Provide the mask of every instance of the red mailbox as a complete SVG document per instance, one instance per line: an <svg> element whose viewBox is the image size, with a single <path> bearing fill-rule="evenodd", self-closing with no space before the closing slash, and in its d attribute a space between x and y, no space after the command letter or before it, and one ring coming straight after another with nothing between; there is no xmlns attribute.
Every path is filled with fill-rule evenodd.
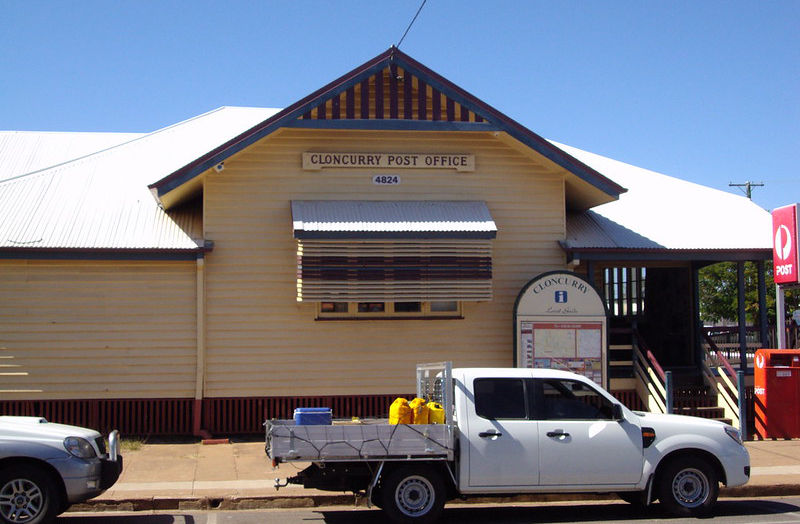
<svg viewBox="0 0 800 524"><path fill-rule="evenodd" d="M757 435L762 438L800 438L800 350L760 349L756 351L754 362L755 410L755 427Z"/></svg>

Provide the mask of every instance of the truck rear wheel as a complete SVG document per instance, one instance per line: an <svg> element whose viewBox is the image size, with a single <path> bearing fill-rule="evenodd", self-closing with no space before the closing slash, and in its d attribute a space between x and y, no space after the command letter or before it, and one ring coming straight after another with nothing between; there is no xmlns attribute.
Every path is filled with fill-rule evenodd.
<svg viewBox="0 0 800 524"><path fill-rule="evenodd" d="M716 501L719 490L719 481L714 467L701 457L694 457L684 456L672 460L664 466L658 485L659 499L667 511L677 516L701 516L709 514Z"/></svg>
<svg viewBox="0 0 800 524"><path fill-rule="evenodd" d="M420 465L418 466L404 466L390 473L381 484L382 509L393 522L401 524L416 523L431 523L436 521L443 510L446 492L444 483L440 474L429 466Z"/></svg>

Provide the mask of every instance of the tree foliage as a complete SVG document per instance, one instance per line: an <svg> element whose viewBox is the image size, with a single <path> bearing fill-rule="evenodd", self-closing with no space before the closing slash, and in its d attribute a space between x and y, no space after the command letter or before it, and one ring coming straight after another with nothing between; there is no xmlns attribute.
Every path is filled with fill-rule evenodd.
<svg viewBox="0 0 800 524"><path fill-rule="evenodd" d="M700 317L705 324L713 324L726 320L737 322L738 315L737 264L733 262L724 262L705 267L699 271ZM756 263L746 262L745 267L745 308L747 324L757 326L759 322L758 299L758 272ZM767 318L769 326L775 325L776 309L776 292L772 272L772 264L766 261L765 265ZM786 289L785 296L786 313L789 318L794 310L800 309L800 289Z"/></svg>

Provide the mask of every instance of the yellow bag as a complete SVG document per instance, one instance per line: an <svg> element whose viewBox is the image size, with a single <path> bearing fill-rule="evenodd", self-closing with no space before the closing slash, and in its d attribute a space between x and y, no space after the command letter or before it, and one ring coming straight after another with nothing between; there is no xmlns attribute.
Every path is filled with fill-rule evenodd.
<svg viewBox="0 0 800 524"><path fill-rule="evenodd" d="M421 398L415 398L408 404L412 411L413 417L412 424L429 424L429 409L427 405L425 400Z"/></svg>
<svg viewBox="0 0 800 524"><path fill-rule="evenodd" d="M444 424L445 418L443 406L440 403L432 402L428 404L429 414L429 424Z"/></svg>
<svg viewBox="0 0 800 524"><path fill-rule="evenodd" d="M413 419L413 413L406 398L396 398L390 406L389 415L389 424L411 424Z"/></svg>

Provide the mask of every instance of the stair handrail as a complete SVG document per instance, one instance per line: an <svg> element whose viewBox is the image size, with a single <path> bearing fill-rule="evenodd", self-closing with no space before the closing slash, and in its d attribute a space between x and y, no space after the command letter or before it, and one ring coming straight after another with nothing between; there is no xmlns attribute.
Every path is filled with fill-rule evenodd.
<svg viewBox="0 0 800 524"><path fill-rule="evenodd" d="M652 350L646 349L646 354L647 358L651 365L658 375L662 382L666 382L666 375L663 369L658 361L651 351Z"/></svg>
<svg viewBox="0 0 800 524"><path fill-rule="evenodd" d="M717 393L717 406L724 410L726 418L730 419L733 425L741 429L741 420L743 416L740 412L740 392L738 386L738 380L736 372L731 364L718 348L713 340L707 333L703 333L703 337L710 348L703 347L704 357L702 364L703 372L707 380ZM719 365L715 367L717 374L715 375L707 363L712 361L711 355L712 351Z"/></svg>
<svg viewBox="0 0 800 524"><path fill-rule="evenodd" d="M709 354L713 351L715 358L720 362L730 378L735 381L736 379L736 371L725 356L719 349L716 344L707 332L703 332L703 337L710 349L704 351Z"/></svg>
<svg viewBox="0 0 800 524"><path fill-rule="evenodd" d="M651 412L657 410L662 413L667 413L672 393L670 384L662 367L644 340L636 327L631 330L634 359L634 370L644 389L646 398L641 398Z"/></svg>

